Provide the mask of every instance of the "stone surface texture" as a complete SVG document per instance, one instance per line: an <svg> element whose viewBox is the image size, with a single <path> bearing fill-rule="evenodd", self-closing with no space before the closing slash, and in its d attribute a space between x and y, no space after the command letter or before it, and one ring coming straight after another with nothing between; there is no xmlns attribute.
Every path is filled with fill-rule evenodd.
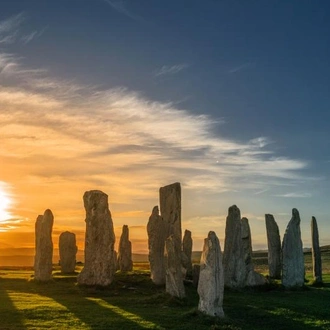
<svg viewBox="0 0 330 330"><path fill-rule="evenodd" d="M183 252L187 258L186 262L185 262L184 266L186 269L187 273L191 275L192 269L192 252L193 242L192 238L191 231L187 230L185 230L183 239L182 246Z"/></svg>
<svg viewBox="0 0 330 330"><path fill-rule="evenodd" d="M223 306L224 284L224 271L222 263L222 256L220 244L216 234L212 231L210 231L207 238L204 240L204 244L200 264L200 271L198 287L199 301L198 309L204 313L211 316L224 317Z"/></svg>
<svg viewBox="0 0 330 330"><path fill-rule="evenodd" d="M159 192L160 202L160 212L165 224L165 239L172 235L172 238L177 246L177 250L181 250L182 240L181 217L181 188L180 183L174 183L160 188Z"/></svg>
<svg viewBox="0 0 330 330"><path fill-rule="evenodd" d="M59 237L59 254L60 260L61 272L65 274L68 273L72 273L75 271L76 259L77 248L76 243L76 238L75 234L68 231L61 233Z"/></svg>
<svg viewBox="0 0 330 330"><path fill-rule="evenodd" d="M246 269L244 259L244 253L242 241L241 216L239 208L235 205L228 208L228 215L226 221L225 238L225 242L223 259L225 279L225 285L231 288L244 287L246 278Z"/></svg>
<svg viewBox="0 0 330 330"><path fill-rule="evenodd" d="M89 285L106 286L111 284L115 270L114 253L114 249L115 237L111 215L108 204L108 195L98 190L86 191L83 197L86 214L85 253L85 262L84 267L77 279L79 285Z"/></svg>
<svg viewBox="0 0 330 330"><path fill-rule="evenodd" d="M161 285L165 284L165 263L164 259L165 239L165 229L166 227L163 218L159 214L159 209L157 205L153 209L147 225L148 240L149 256L148 254L150 267L151 277L152 281L157 285Z"/></svg>
<svg viewBox="0 0 330 330"><path fill-rule="evenodd" d="M254 267L252 261L252 251L251 234L249 224L246 218L241 219L240 209L235 204L233 206L229 207L228 214L226 221L225 238L225 243L223 259L225 278L225 286L232 288L242 288L246 286L258 286L266 283L266 279L261 275L254 271Z"/></svg>
<svg viewBox="0 0 330 330"><path fill-rule="evenodd" d="M269 277L276 279L281 279L281 267L282 269L281 260L281 243L278 225L277 224L272 214L265 214L265 219L267 235L268 249L268 255Z"/></svg>
<svg viewBox="0 0 330 330"><path fill-rule="evenodd" d="M321 252L319 244L319 235L317 222L315 217L313 216L311 220L311 225L312 245L312 254L313 272L314 282L317 283L322 283L322 267Z"/></svg>
<svg viewBox="0 0 330 330"><path fill-rule="evenodd" d="M35 225L35 241L36 247L34 267L34 277L36 281L46 282L52 279L52 261L53 253L52 230L54 221L54 217L51 210L47 209L43 215L38 215Z"/></svg>
<svg viewBox="0 0 330 330"><path fill-rule="evenodd" d="M181 249L179 249L177 244L175 243L175 239L174 235L172 235L166 239L165 244L165 257L166 279L166 292L172 296L181 298L185 297L185 291L183 282L182 265L181 259L180 257L181 253Z"/></svg>
<svg viewBox="0 0 330 330"><path fill-rule="evenodd" d="M245 286L258 286L263 285L267 282L266 281L265 277L258 273L254 271L254 267L252 257L252 244L251 233L249 223L247 218L243 217L241 220L241 234L244 254L244 258L246 273Z"/></svg>
<svg viewBox="0 0 330 330"><path fill-rule="evenodd" d="M285 288L301 287L304 285L304 277L305 273L304 262L303 246L301 238L300 221L300 216L298 210L294 208L292 211L292 217L287 227L283 238L282 249L282 283Z"/></svg>
<svg viewBox="0 0 330 330"><path fill-rule="evenodd" d="M118 255L118 266L120 271L131 271L133 270L132 251L132 245L130 240L129 239L129 229L127 225L123 225L122 232L119 244Z"/></svg>

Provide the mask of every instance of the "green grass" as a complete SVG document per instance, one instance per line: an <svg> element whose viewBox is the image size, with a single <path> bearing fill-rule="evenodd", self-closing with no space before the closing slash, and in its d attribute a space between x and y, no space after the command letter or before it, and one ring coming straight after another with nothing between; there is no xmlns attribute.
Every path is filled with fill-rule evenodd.
<svg viewBox="0 0 330 330"><path fill-rule="evenodd" d="M198 297L196 290L191 284L187 283L186 288L187 297L182 300L170 297L164 291L164 287L157 287L151 282L146 265L136 263L134 271L122 274L117 272L113 284L107 289L80 287L76 284L76 274L68 276L61 275L57 268L53 271L54 281L47 283L36 283L33 279L31 269L0 269L0 330L25 329L70 329L74 330L89 329L237 329L330 329L329 311L330 293L330 272L324 275L324 287L313 287L311 273L306 273L307 277L310 281L303 290L291 291L283 290L279 284L275 283L258 290L225 291L224 302L225 319L217 319L205 316L197 311Z"/></svg>

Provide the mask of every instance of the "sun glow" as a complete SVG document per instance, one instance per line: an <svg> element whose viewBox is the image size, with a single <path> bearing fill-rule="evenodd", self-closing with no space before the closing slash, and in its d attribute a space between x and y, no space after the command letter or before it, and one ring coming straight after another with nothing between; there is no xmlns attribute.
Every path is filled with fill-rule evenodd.
<svg viewBox="0 0 330 330"><path fill-rule="evenodd" d="M6 193L4 189L3 190L3 185L0 185L0 222L2 222L10 218L10 214L8 210L10 206L11 202L11 201L9 197Z"/></svg>

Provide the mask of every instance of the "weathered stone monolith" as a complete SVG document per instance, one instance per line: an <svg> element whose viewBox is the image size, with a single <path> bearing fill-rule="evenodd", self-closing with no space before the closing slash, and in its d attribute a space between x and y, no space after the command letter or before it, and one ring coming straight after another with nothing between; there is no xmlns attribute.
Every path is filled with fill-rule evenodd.
<svg viewBox="0 0 330 330"><path fill-rule="evenodd" d="M242 241L241 216L239 208L235 205L228 208L228 215L226 221L225 238L225 242L223 259L225 279L225 285L231 288L237 288L245 286L246 274L246 270L244 258L244 253Z"/></svg>
<svg viewBox="0 0 330 330"><path fill-rule="evenodd" d="M252 244L251 233L249 223L247 218L243 217L241 220L241 228L242 240L244 255L244 260L246 269L246 273L245 286L259 286L263 285L267 282L266 281L265 277L258 273L254 271L254 267L252 257Z"/></svg>
<svg viewBox="0 0 330 330"><path fill-rule="evenodd" d="M182 233L181 224L181 188L180 183L174 183L160 188L159 192L160 198L160 212L165 224L165 239L172 235L175 243L178 246L176 250L181 250Z"/></svg>
<svg viewBox="0 0 330 330"><path fill-rule="evenodd" d="M159 209L157 205L153 209L147 225L148 240L149 254L149 258L151 277L152 281L157 285L161 285L165 284L165 264L164 260L165 238L165 224L163 218L159 214Z"/></svg>
<svg viewBox="0 0 330 330"><path fill-rule="evenodd" d="M130 241L129 240L129 230L127 225L124 225L122 229L122 233L119 244L118 255L118 263L120 271L124 272L125 271L131 271L133 270L132 251L132 246Z"/></svg>
<svg viewBox="0 0 330 330"><path fill-rule="evenodd" d="M84 267L77 279L79 285L91 285L106 286L111 284L115 270L115 264L113 256L115 237L111 215L108 204L108 195L98 190L86 191L83 197L86 214L85 255L85 262Z"/></svg>
<svg viewBox="0 0 330 330"><path fill-rule="evenodd" d="M241 288L247 286L256 286L265 284L266 282L265 278L261 275L255 272L252 260L252 251L251 234L249 224L246 218L241 219L240 210L235 204L229 208L228 215L226 220L225 239L224 256L223 260L225 277L225 286L232 288Z"/></svg>
<svg viewBox="0 0 330 330"><path fill-rule="evenodd" d="M305 276L304 261L303 246L301 238L300 223L300 218L298 210L294 208L292 211L292 217L287 227L283 238L282 249L282 282L283 286L287 288L298 287L302 287L304 284L304 274Z"/></svg>
<svg viewBox="0 0 330 330"><path fill-rule="evenodd" d="M216 234L212 231L210 231L207 238L204 241L204 245L200 263L200 271L198 287L199 301L198 309L204 313L211 316L224 317L223 306L224 282L224 271L222 263L222 256L220 244Z"/></svg>
<svg viewBox="0 0 330 330"><path fill-rule="evenodd" d="M181 298L185 297L185 291L183 281L182 268L182 264L180 256L181 254L181 250L176 243L174 235L171 235L166 239L165 244L165 257L166 279L166 292L173 296Z"/></svg>
<svg viewBox="0 0 330 330"><path fill-rule="evenodd" d="M313 273L314 281L317 285L322 283L322 267L321 252L319 244L319 235L317 222L315 217L313 216L311 220L311 225L312 245L312 253Z"/></svg>
<svg viewBox="0 0 330 330"><path fill-rule="evenodd" d="M191 231L187 230L185 230L183 239L182 246L183 252L187 258L186 264L183 266L186 268L187 274L189 274L191 277L192 269L192 249L193 243L191 233Z"/></svg>
<svg viewBox="0 0 330 330"><path fill-rule="evenodd" d="M279 230L278 226L272 214L265 214L266 229L267 233L268 249L268 258L269 274L270 278L279 279L281 278L281 244Z"/></svg>
<svg viewBox="0 0 330 330"><path fill-rule="evenodd" d="M44 215L38 215L35 226L35 239L36 247L34 267L34 276L35 280L44 282L48 281L52 279L52 265L53 249L52 234L52 230L54 219L53 215L51 210L47 209L44 213Z"/></svg>
<svg viewBox="0 0 330 330"><path fill-rule="evenodd" d="M59 237L59 252L60 260L61 272L65 274L68 273L72 273L75 271L76 259L77 248L76 243L76 238L75 234L67 231L62 233L61 233Z"/></svg>

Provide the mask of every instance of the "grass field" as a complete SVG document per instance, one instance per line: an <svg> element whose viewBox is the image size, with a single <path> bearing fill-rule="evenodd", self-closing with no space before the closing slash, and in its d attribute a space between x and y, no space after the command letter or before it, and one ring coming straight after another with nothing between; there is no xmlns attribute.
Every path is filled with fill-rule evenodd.
<svg viewBox="0 0 330 330"><path fill-rule="evenodd" d="M4 268L0 269L0 329L70 329L74 330L87 329L271 329L330 329L330 271L326 268L323 287L315 287L311 285L312 281L311 273L309 272L308 255L306 255L307 272L306 277L309 281L303 290L295 291L284 291L279 284L273 283L262 289L235 291L226 290L224 298L224 310L226 315L225 319L216 319L197 313L198 295L195 288L190 284L186 282L186 289L187 297L182 300L173 298L164 293L164 287L156 287L150 280L148 266L143 263L136 263L133 272L122 274L117 271L114 282L108 289L103 289L79 287L76 283L76 275L64 276L55 268L53 281L46 284L35 283L32 269ZM261 271L264 267L260 259L258 263ZM324 261L328 260L326 255Z"/></svg>

